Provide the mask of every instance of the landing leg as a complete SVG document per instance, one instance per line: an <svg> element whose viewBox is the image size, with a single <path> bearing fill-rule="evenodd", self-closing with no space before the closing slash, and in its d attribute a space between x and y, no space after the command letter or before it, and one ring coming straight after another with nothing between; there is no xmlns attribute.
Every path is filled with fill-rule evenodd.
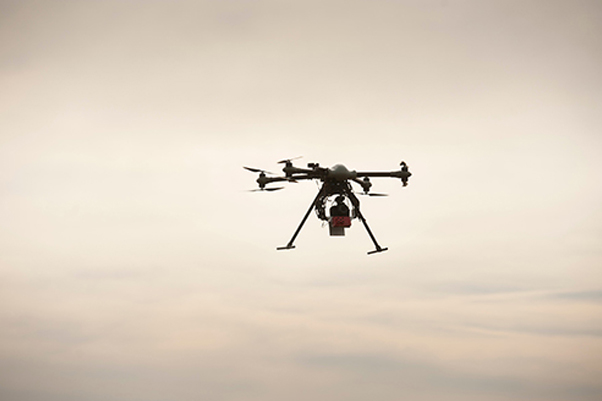
<svg viewBox="0 0 602 401"><path fill-rule="evenodd" d="M323 192L323 187L322 187L314 199L306 213L303 218L300 224L294 233L292 237L287 245L282 247L277 247L277 250L283 250L294 249L295 247L293 244L296 238L303 226L309 216L317 201L319 199Z"/></svg>
<svg viewBox="0 0 602 401"><path fill-rule="evenodd" d="M361 212L359 206L359 200L350 190L347 194L351 200L355 208L357 216L363 224L371 239L374 244L376 249L372 251L367 252L368 255L381 252L388 250L388 248L382 248L378 243Z"/></svg>

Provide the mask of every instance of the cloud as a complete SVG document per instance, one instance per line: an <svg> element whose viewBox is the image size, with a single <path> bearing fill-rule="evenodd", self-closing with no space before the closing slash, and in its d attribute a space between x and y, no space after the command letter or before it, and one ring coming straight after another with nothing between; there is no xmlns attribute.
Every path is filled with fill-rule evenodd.
<svg viewBox="0 0 602 401"><path fill-rule="evenodd" d="M600 3L591 1L478 2L344 1L25 1L0 1L0 107L0 393L2 400L296 400L467 400L599 399L600 281L600 187L595 185L600 175ZM273 194L247 194L256 178L240 166L275 167L276 160L301 154L326 166L340 161L355 169L388 169L406 158L414 174L409 188L382 179L374 184L389 198L361 200L372 230L389 252L367 258L372 243L359 223L344 238L332 239L312 214L293 252L277 253L274 248L287 242L317 189L299 184Z"/></svg>
<svg viewBox="0 0 602 401"><path fill-rule="evenodd" d="M531 334L541 336L564 337L602 337L602 328L595 324L587 324L579 326L568 326L564 323L555 324L551 323L543 323L535 324L506 322L508 323L496 323L491 322L479 324L469 323L464 324L464 328L471 328L501 333L520 333Z"/></svg>
<svg viewBox="0 0 602 401"><path fill-rule="evenodd" d="M472 295L486 295L509 294L513 294L529 292L530 288L526 285L494 282L484 283L466 281L462 282L448 282L433 286L432 291L441 294Z"/></svg>
<svg viewBox="0 0 602 401"><path fill-rule="evenodd" d="M371 396L376 396L380 399L395 399L401 396L410 396L419 399L438 399L442 397L453 399L464 397L468 399L478 399L482 397L489 399L501 399L505 397L509 399L539 399L560 400L566 397L593 400L602 393L602 386L575 386L562 384L536 383L529 379L513 376L489 375L459 370L442 361L438 362L409 357L377 354L309 354L298 356L297 361L308 368L326 372L330 375L338 378L340 386L345 389L345 399L361 400Z"/></svg>
<svg viewBox="0 0 602 401"><path fill-rule="evenodd" d="M578 291L560 292L556 292L548 294L547 297L553 299L571 301L577 301L598 303L602 303L602 290L590 290L586 291Z"/></svg>

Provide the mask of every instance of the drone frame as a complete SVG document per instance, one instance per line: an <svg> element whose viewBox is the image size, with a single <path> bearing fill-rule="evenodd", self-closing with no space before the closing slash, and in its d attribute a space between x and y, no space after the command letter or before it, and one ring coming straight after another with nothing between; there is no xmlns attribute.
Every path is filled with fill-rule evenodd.
<svg viewBox="0 0 602 401"><path fill-rule="evenodd" d="M352 181L362 186L363 194L381 196L385 194L374 194L369 192L371 186L370 177L390 177L402 179L403 187L407 185L409 177L412 175L409 171L406 163L402 161L400 170L392 171L356 172L355 170L351 171L341 164L335 165L331 168L320 167L318 163L308 163L308 169L293 166L291 159L286 159L279 162L285 164L283 168L284 177L268 177L265 170L247 167L243 167L249 171L261 173L257 181L260 190L274 190L265 186L274 182L297 182L303 180L312 180L317 179L322 181L322 185L286 246L275 248L279 250L286 250L295 249L294 242L312 211L319 204L329 197L338 194L349 198L355 210L355 215L362 223L374 245L375 249L366 253L369 255L386 251L388 247L381 247L377 241L360 209L360 202L348 181ZM320 220L326 219L319 215Z"/></svg>

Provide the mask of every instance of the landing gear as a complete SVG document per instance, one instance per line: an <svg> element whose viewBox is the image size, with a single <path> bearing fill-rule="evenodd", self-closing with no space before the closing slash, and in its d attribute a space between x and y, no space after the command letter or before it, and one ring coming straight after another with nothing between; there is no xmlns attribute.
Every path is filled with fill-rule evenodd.
<svg viewBox="0 0 602 401"><path fill-rule="evenodd" d="M293 243L310 214L319 199L320 199L324 192L324 185L322 187L314 199L306 213L303 218L300 224L294 233L292 237L287 245L283 247L277 247L277 250L285 250L294 249L295 247Z"/></svg>
<svg viewBox="0 0 602 401"><path fill-rule="evenodd" d="M360 210L360 202L353 192L349 184L343 185L325 182L311 204L292 237L286 246L275 248L278 250L286 250L295 249L294 242L314 207L316 207L318 204L323 205L326 197L339 193L341 195L346 196L350 199L353 206L355 215L360 219L366 230L376 249L366 253L369 255L386 251L388 248L380 246L369 227L366 220ZM319 217L326 221L326 217L323 212L323 206L321 206L318 211L323 213L318 213Z"/></svg>
<svg viewBox="0 0 602 401"><path fill-rule="evenodd" d="M363 224L366 230L375 246L375 250L367 252L368 255L381 252L388 250L388 248L382 248L378 243L375 237L369 227L366 220L360 210L359 205L359 201L353 192L348 191L347 195L351 200L351 201L354 206L356 215L360 220Z"/></svg>

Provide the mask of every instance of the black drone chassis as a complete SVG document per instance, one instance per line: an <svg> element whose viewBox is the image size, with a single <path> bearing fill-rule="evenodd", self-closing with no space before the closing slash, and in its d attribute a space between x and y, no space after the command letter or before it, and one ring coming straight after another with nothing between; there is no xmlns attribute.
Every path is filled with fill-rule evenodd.
<svg viewBox="0 0 602 401"><path fill-rule="evenodd" d="M272 191L281 189L284 187L266 188L266 184L274 182L297 182L301 180L308 180L317 179L323 182L321 187L291 238L286 246L275 248L279 250L295 249L294 242L313 209L317 209L318 217L323 220L327 220L323 206L327 198L334 195L342 195L349 198L354 208L355 216L360 219L375 246L375 250L369 251L368 255L385 251L389 249L380 246L368 225L366 220L360 210L360 203L349 182L353 181L362 186L365 195L383 195L369 193L371 185L369 177L392 177L401 179L405 187L411 174L405 162L401 162L401 170L386 172L363 172L349 171L345 166L338 164L330 168L321 167L316 163L308 163L308 169L293 166L291 160L283 160L278 163L285 163L284 171L285 177L267 177L264 170L247 167L243 167L251 171L261 173L257 181L259 185L259 190L265 190Z"/></svg>

